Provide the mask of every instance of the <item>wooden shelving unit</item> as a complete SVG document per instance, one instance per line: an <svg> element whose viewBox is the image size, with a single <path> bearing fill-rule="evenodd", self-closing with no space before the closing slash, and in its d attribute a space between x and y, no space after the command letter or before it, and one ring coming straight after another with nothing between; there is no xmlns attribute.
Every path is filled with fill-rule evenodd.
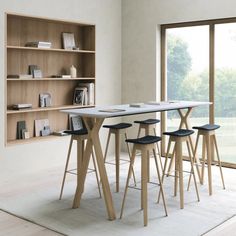
<svg viewBox="0 0 236 236"><path fill-rule="evenodd" d="M67 22L59 20L38 18L34 17L12 14L6 14L6 73L6 77L5 81L6 87L6 108L5 112L6 116L6 144L17 144L39 140L48 139L48 137L35 137L34 122L35 119L49 119L51 131L63 130L68 128L68 116L58 111L62 109L68 109L90 107L94 105L81 106L77 105L73 105L73 95L75 87L81 82L90 82L94 83L96 88L95 61L95 25L75 22ZM28 65L36 65L42 70L43 78L32 78L17 79L7 78L7 75L18 74L28 74ZM62 46L62 32L69 32L74 34L76 44L80 50L65 50ZM24 140L16 140L17 121L25 120L27 128L30 133L30 139ZM49 92L52 96L52 107L39 107L39 93ZM25 43L34 41L45 41L53 43L51 48L43 48L25 47ZM53 75L69 74L69 69L73 64L77 69L77 78L52 78ZM32 103L33 109L17 110L12 110L11 106L18 103Z"/></svg>

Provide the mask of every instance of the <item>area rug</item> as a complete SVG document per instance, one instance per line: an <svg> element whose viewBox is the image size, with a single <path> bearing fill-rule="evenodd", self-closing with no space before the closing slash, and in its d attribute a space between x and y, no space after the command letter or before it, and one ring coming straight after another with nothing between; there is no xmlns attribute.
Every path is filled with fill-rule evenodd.
<svg viewBox="0 0 236 236"><path fill-rule="evenodd" d="M157 193L158 189L150 185L148 192L148 226L143 228L143 215L140 209L140 192L129 188L123 218L119 220L119 216L128 166L122 164L121 169L120 192L115 192L115 173L113 165L107 167L110 184L117 217L114 221L107 220L107 214L103 199L100 200L94 174L89 174L86 180L85 189L80 208L76 209L71 209L72 205L75 188L75 176L69 176L66 183L64 195L62 200L58 200L63 169L63 165L59 168L51 168L35 173L19 175L17 179L12 177L1 183L0 194L0 208L51 229L66 235L77 236L89 235L118 236L123 235L136 236L140 235L157 236L194 236L201 235L218 225L236 213L236 171L231 169L224 169L226 185L227 189L223 191L220 180L218 170L213 167L214 181L213 185L214 189L213 196L209 197L206 184L199 187L201 201L197 203L195 192L192 184L189 192L185 192L185 209L179 210L179 197L173 197L173 178L169 177L164 184L169 216L165 217L164 211L162 203L156 204ZM138 162L135 167L138 179L140 171L140 165ZM157 181L154 177L154 172L152 169L152 180ZM186 187L188 179L186 175L185 180Z"/></svg>

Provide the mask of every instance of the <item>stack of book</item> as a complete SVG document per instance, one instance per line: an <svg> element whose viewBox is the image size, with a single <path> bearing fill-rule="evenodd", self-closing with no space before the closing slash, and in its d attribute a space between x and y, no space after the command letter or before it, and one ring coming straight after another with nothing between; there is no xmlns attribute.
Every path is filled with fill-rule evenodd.
<svg viewBox="0 0 236 236"><path fill-rule="evenodd" d="M34 42L28 42L24 45L27 47L31 47L42 48L51 48L52 43L50 42L36 41L32 41Z"/></svg>
<svg viewBox="0 0 236 236"><path fill-rule="evenodd" d="M16 110L27 109L32 108L32 104L13 104L12 107L12 109Z"/></svg>

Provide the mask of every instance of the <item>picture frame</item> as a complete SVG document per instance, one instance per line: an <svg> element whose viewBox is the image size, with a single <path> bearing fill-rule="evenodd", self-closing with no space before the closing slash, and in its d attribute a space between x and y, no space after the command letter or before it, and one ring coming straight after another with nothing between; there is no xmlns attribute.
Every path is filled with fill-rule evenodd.
<svg viewBox="0 0 236 236"><path fill-rule="evenodd" d="M50 134L50 129L49 120L47 119L41 119L39 120L35 120L35 137L44 136L45 136ZM49 129L49 133L48 131Z"/></svg>
<svg viewBox="0 0 236 236"><path fill-rule="evenodd" d="M72 50L76 48L75 41L74 33L71 33L63 32L62 35L63 48L67 50Z"/></svg>
<svg viewBox="0 0 236 236"><path fill-rule="evenodd" d="M42 71L39 69L34 69L33 72L33 78L42 78Z"/></svg>
<svg viewBox="0 0 236 236"><path fill-rule="evenodd" d="M76 87L74 91L73 102L74 105L86 105L86 100L87 88L81 87Z"/></svg>
<svg viewBox="0 0 236 236"><path fill-rule="evenodd" d="M76 115L72 115L71 117L70 115L70 128L73 132L74 131L85 129L83 128L85 127L83 121L81 117Z"/></svg>

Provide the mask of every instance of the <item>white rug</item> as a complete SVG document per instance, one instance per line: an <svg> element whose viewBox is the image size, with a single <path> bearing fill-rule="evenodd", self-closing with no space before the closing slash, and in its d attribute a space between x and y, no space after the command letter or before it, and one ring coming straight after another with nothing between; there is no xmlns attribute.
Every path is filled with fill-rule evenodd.
<svg viewBox="0 0 236 236"><path fill-rule="evenodd" d="M149 210L148 215L149 221L147 227L143 227L143 214L140 210L140 191L129 189L123 218L120 221L119 216L125 181L127 174L127 165L121 165L121 186L120 193L115 193L115 186L114 181L115 177L114 166L107 166L109 175L109 179L116 211L117 215L117 220L113 221L108 221L103 199L98 198L98 193L94 174L89 174L86 181L85 190L79 209L71 209L75 187L75 176L68 177L65 189L63 200L58 200L63 168L46 169L37 173L33 173L26 175L23 174L16 179L10 178L2 183L0 189L0 208L8 211L42 225L67 235L75 236L92 235L114 236L127 235L131 236L146 235L150 236L154 235L163 236L194 236L201 235L226 220L236 213L236 170L230 169L225 169L224 172L227 191L222 189L218 169L213 169L214 179L213 196L209 197L208 194L207 185L199 186L201 201L197 203L194 189L192 184L190 191L185 193L185 210L179 210L179 198L173 198L173 178L169 178L164 182L169 216L165 218L162 204L155 204L158 188L150 186L149 191ZM135 169L136 173L139 172L139 164L136 164ZM189 178L185 178L186 183Z"/></svg>

